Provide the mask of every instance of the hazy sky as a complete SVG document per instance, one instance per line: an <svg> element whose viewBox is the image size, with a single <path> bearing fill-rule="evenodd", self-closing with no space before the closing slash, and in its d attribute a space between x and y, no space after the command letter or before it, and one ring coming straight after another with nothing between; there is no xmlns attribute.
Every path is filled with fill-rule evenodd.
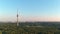
<svg viewBox="0 0 60 34"><path fill-rule="evenodd" d="M0 21L16 21L16 14L18 8L19 14L19 21L60 21L60 0L0 0Z"/></svg>

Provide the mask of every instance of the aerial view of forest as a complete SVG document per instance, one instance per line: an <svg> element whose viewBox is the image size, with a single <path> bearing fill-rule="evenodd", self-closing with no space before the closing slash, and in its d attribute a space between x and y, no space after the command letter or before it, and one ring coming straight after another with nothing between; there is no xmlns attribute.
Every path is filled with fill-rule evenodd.
<svg viewBox="0 0 60 34"><path fill-rule="evenodd" d="M20 22L18 27L16 24L17 23L12 23L8 22L10 23L0 23L0 33L5 34L60 34L60 23L58 22Z"/></svg>
<svg viewBox="0 0 60 34"><path fill-rule="evenodd" d="M60 0L0 0L0 34L60 34Z"/></svg>

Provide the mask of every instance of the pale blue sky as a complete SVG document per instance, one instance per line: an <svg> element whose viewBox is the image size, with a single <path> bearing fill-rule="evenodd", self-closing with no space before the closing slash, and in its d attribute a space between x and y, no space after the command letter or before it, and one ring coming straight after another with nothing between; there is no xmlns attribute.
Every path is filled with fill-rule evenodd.
<svg viewBox="0 0 60 34"><path fill-rule="evenodd" d="M25 17L33 16L34 17L36 18L38 16L39 17L60 17L60 0L0 0L0 22L2 19L2 21L6 19L6 18L10 17L9 18L10 20L11 16L15 17L16 16L16 12L18 8L19 10L19 16L20 14L23 15L24 19L26 19ZM7 15L8 17L6 17ZM28 17L27 19L28 20ZM7 19L7 20L8 20L9 19ZM38 20L37 19L37 21L38 21ZM35 16L36 16L36 17L35 17ZM5 19L4 19L4 18L5 18Z"/></svg>

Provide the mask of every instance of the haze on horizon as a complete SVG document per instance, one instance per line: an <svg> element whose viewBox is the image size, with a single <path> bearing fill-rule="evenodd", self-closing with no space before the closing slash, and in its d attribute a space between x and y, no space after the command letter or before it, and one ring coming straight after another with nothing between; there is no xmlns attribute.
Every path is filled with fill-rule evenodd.
<svg viewBox="0 0 60 34"><path fill-rule="evenodd" d="M16 21L16 20L17 8L19 12L19 21L60 21L60 0L0 0L0 21Z"/></svg>

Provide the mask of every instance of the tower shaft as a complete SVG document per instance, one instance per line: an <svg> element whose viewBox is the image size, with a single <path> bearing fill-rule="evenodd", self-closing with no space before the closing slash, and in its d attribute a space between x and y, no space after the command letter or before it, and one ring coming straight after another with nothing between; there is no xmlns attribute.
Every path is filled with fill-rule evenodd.
<svg viewBox="0 0 60 34"><path fill-rule="evenodd" d="M17 26L19 26L18 17L19 16L18 13L18 9L17 12Z"/></svg>

